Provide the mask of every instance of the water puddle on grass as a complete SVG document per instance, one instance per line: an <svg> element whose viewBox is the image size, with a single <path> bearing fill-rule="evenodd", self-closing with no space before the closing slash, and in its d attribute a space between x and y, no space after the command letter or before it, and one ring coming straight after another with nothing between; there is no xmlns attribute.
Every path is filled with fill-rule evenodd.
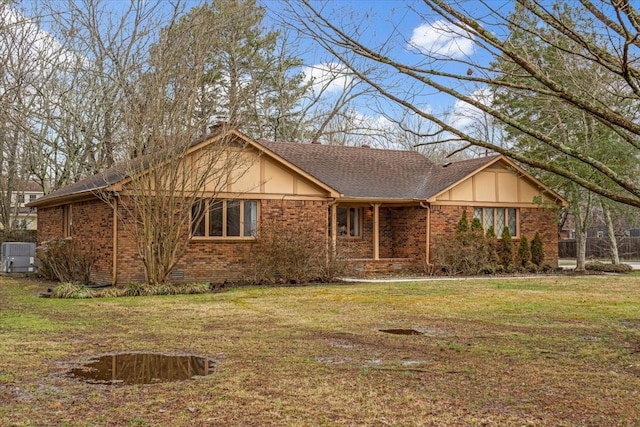
<svg viewBox="0 0 640 427"><path fill-rule="evenodd" d="M419 331L412 329L379 329L380 332L399 335L423 335L423 333Z"/></svg>
<svg viewBox="0 0 640 427"><path fill-rule="evenodd" d="M68 371L68 377L77 378L89 383L96 384L146 384L187 380L199 376L205 376L211 374L215 367L215 361L208 358L191 355L170 355L154 353L119 353L94 357L82 365Z"/></svg>

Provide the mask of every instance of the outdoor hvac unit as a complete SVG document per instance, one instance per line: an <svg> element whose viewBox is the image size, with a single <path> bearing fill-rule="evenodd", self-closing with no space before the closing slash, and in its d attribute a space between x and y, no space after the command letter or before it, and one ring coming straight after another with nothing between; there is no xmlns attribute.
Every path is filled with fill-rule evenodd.
<svg viewBox="0 0 640 427"><path fill-rule="evenodd" d="M35 260L36 244L28 242L4 242L1 246L1 251L2 273L27 273L36 271Z"/></svg>

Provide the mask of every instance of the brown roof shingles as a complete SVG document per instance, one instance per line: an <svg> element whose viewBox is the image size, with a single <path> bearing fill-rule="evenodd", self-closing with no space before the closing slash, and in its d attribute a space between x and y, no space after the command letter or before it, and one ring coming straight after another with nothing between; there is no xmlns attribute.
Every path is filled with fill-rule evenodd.
<svg viewBox="0 0 640 427"><path fill-rule="evenodd" d="M416 198L416 189L422 184L426 172L433 164L420 153L413 151L384 150L360 147L262 141L259 143L273 152L349 198L412 199Z"/></svg>
<svg viewBox="0 0 640 427"><path fill-rule="evenodd" d="M385 150L373 148L285 142L271 142L260 140L255 143L290 163L342 194L344 198L415 200L426 200L461 180L476 170L496 159L498 156L487 157L439 165L435 164L416 151ZM39 198L28 206L40 206L75 195L96 193L126 178L131 171L131 165L127 168L121 164L103 172L86 178ZM203 141L198 139L193 145Z"/></svg>

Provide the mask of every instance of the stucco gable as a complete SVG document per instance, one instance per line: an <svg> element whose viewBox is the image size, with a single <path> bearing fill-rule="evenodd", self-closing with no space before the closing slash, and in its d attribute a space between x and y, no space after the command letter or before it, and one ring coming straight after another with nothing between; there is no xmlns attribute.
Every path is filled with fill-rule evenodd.
<svg viewBox="0 0 640 427"><path fill-rule="evenodd" d="M430 197L429 202L505 203L519 205L530 205L542 203L549 203L561 205L565 205L566 201L559 195L509 160L503 156L495 156L492 160L475 169Z"/></svg>

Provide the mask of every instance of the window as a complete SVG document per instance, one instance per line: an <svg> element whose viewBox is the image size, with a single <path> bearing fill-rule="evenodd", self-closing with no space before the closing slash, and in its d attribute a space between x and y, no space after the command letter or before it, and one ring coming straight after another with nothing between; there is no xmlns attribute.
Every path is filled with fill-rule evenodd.
<svg viewBox="0 0 640 427"><path fill-rule="evenodd" d="M258 202L254 200L199 200L192 206L191 213L191 235L197 237L227 237L231 238L235 237L240 238L255 237L257 230L258 208Z"/></svg>
<svg viewBox="0 0 640 427"><path fill-rule="evenodd" d="M337 207L337 235L341 237L361 237L362 233L362 225L363 209L354 207ZM331 234L331 230L329 228L329 234Z"/></svg>
<svg viewBox="0 0 640 427"><path fill-rule="evenodd" d="M507 227L510 233L514 237L518 235L518 210L515 208L474 208L474 218L478 218L481 222L485 231L493 226L496 236L500 237L504 228Z"/></svg>
<svg viewBox="0 0 640 427"><path fill-rule="evenodd" d="M37 198L37 194L30 194L29 197L29 201L32 202L36 200Z"/></svg>
<svg viewBox="0 0 640 427"><path fill-rule="evenodd" d="M63 233L64 237L71 237L72 233L72 226L73 222L72 211L72 205L63 205Z"/></svg>
<svg viewBox="0 0 640 427"><path fill-rule="evenodd" d="M17 203L20 204L24 204L25 202L25 195L23 194L18 194L17 197Z"/></svg>

